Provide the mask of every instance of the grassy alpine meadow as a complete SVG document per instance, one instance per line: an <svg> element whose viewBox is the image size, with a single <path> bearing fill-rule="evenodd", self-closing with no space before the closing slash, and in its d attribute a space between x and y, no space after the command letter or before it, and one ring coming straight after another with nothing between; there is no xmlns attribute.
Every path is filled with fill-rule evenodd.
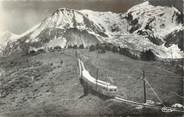
<svg viewBox="0 0 184 117"><path fill-rule="evenodd" d="M181 91L181 76L177 74L174 66L169 65L165 65L158 61L144 61L132 59L126 56L107 51L104 53L99 53L96 51L91 52L87 49L66 49L63 51L43 52L43 53L28 55L24 55L18 54L0 58L1 77L0 78L1 83L0 88L0 115L3 117L43 117L47 116L51 117L70 116L92 116L109 115L114 116L125 115L127 116L145 113L146 116L151 116L156 115L161 116L165 116L160 110L152 109L136 109L136 106L120 102L116 102L110 99L106 100L90 93L88 95L81 98L83 94L83 88L79 81L79 72L77 60L75 55L77 51L89 72L95 77L97 76L97 68L98 70L98 79L105 81L110 82L118 87L118 95L121 95L123 98L139 102L143 102L143 89L142 72L145 71L145 78L146 78L165 105L171 105L177 103L181 103L179 95ZM159 101L152 91L150 87L146 84L147 100Z"/></svg>

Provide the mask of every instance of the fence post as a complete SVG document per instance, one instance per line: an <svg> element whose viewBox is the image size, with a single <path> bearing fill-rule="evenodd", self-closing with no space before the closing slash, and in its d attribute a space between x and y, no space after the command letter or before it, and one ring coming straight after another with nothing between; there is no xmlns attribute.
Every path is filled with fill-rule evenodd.
<svg viewBox="0 0 184 117"><path fill-rule="evenodd" d="M143 83L144 93L144 103L146 103L146 88L145 75L145 71L143 69L142 76Z"/></svg>

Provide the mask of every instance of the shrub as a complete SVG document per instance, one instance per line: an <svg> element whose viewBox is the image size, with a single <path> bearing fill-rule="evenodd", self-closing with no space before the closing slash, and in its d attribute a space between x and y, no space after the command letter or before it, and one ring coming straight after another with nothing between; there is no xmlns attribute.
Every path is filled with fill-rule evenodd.
<svg viewBox="0 0 184 117"><path fill-rule="evenodd" d="M110 51L114 50L113 49L113 44L109 43L106 45L106 49Z"/></svg>
<svg viewBox="0 0 184 117"><path fill-rule="evenodd" d="M105 49L98 49L98 53L105 53L106 52Z"/></svg>
<svg viewBox="0 0 184 117"><path fill-rule="evenodd" d="M44 53L47 52L43 49L39 49L37 52L38 54L40 53Z"/></svg>
<svg viewBox="0 0 184 117"><path fill-rule="evenodd" d="M47 50L50 52L54 52L54 48L52 47L51 47Z"/></svg>
<svg viewBox="0 0 184 117"><path fill-rule="evenodd" d="M118 50L119 48L119 54L122 54L129 57L134 59L138 59L139 57L135 54L131 53L129 49L127 48L120 48L119 46Z"/></svg>
<svg viewBox="0 0 184 117"><path fill-rule="evenodd" d="M82 43L79 47L80 49L84 49L84 45Z"/></svg>
<svg viewBox="0 0 184 117"><path fill-rule="evenodd" d="M120 49L119 53L125 55L129 55L129 51L128 48L120 48Z"/></svg>
<svg viewBox="0 0 184 117"><path fill-rule="evenodd" d="M104 43L100 44L99 43L98 49L101 49L106 50L106 44Z"/></svg>
<svg viewBox="0 0 184 117"><path fill-rule="evenodd" d="M156 57L153 52L149 49L150 50L148 50L141 52L141 59L148 61L155 60L156 60Z"/></svg>
<svg viewBox="0 0 184 117"><path fill-rule="evenodd" d="M100 49L100 44L98 42L96 45L96 49Z"/></svg>
<svg viewBox="0 0 184 117"><path fill-rule="evenodd" d="M34 50L30 50L29 53L31 55L35 55L36 53L36 51Z"/></svg>
<svg viewBox="0 0 184 117"><path fill-rule="evenodd" d="M61 50L61 47L60 46L56 46L55 48L54 46L54 50Z"/></svg>
<svg viewBox="0 0 184 117"><path fill-rule="evenodd" d="M63 60L62 61L61 59L60 64L63 64Z"/></svg>
<svg viewBox="0 0 184 117"><path fill-rule="evenodd" d="M53 63L50 63L50 66L53 66Z"/></svg>
<svg viewBox="0 0 184 117"><path fill-rule="evenodd" d="M70 45L68 45L68 48L74 48Z"/></svg>
<svg viewBox="0 0 184 117"><path fill-rule="evenodd" d="M78 48L77 45L74 45L73 48L76 49Z"/></svg>
<svg viewBox="0 0 184 117"><path fill-rule="evenodd" d="M93 45L92 44L89 48L89 51L95 51L96 49L97 48Z"/></svg>
<svg viewBox="0 0 184 117"><path fill-rule="evenodd" d="M117 46L113 46L113 47L112 51L115 52L113 53L118 52L118 47Z"/></svg>

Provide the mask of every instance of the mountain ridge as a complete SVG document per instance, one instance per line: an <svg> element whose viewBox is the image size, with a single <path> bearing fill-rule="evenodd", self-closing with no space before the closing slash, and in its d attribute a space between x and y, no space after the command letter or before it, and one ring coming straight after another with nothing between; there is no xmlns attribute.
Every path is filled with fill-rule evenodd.
<svg viewBox="0 0 184 117"><path fill-rule="evenodd" d="M19 50L23 51L27 53L31 49L37 50L41 48L46 50L51 47L59 46L62 48L66 48L70 46L78 46L82 45L86 48L88 48L92 45L95 45L99 43L111 43L122 48L128 48L132 52L131 50L138 51L140 53L144 51L150 50L159 58L183 58L182 46L178 43L182 41L181 36L177 36L177 32L183 31L183 24L177 20L180 18L180 12L176 8L172 7L152 6L149 2L145 2L140 4L136 5L131 8L124 14L120 13L104 12L99 12L88 10L77 10L65 8L58 9L52 14L46 18L39 24L20 36L17 40L7 46L4 53L8 54ZM174 39L168 39L173 32L175 36L173 36ZM173 51L174 55L173 55L168 51Z"/></svg>

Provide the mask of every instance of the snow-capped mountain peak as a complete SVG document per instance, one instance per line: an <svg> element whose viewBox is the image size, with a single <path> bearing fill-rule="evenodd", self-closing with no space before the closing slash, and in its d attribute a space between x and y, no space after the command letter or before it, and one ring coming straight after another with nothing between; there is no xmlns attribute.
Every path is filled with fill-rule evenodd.
<svg viewBox="0 0 184 117"><path fill-rule="evenodd" d="M45 49L51 48L56 46L60 46L61 48L65 48L73 46L78 46L82 45L86 48L99 43L110 43L120 48L124 48L128 49L132 53L136 52L140 53L146 50L150 50L159 58L171 58L170 53L171 47L176 56L173 57L178 58L183 57L183 52L179 51L183 49L179 43L182 40L180 34L183 29L183 25L181 21L181 13L177 9L173 7L154 6L147 2L141 3L143 4L136 5L131 8L124 14L120 13L104 12L100 12L88 10L77 10L65 8L58 9L52 14L43 20L42 22L31 29L20 35L18 39L7 46L4 53L12 53L13 51L18 49L27 53L32 49L36 50L40 48Z"/></svg>
<svg viewBox="0 0 184 117"><path fill-rule="evenodd" d="M151 5L148 1L141 4L135 6L130 9L129 9L127 13L130 19L130 22L134 22L132 23L132 27L131 32L136 32L134 33L141 32L150 32L155 36L161 39L161 41L164 41L163 38L175 30L182 28L181 19L181 13L177 9L173 7L159 6L155 6Z"/></svg>

